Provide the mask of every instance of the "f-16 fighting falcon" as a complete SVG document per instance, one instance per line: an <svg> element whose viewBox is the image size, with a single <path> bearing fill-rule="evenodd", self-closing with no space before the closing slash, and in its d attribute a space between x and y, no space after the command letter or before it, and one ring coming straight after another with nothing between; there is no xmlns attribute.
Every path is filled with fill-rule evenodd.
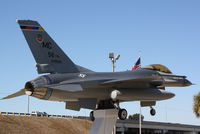
<svg viewBox="0 0 200 134"><path fill-rule="evenodd" d="M24 88L18 92L3 98L4 99L8 99L26 94L40 99L54 101L61 101L66 103L66 109L76 110L78 111L82 108L95 110L102 109L111 109L115 108L119 111L118 115L121 120L127 119L127 111L119 106L120 102L139 101L142 107L150 106L150 115L155 115L156 111L153 108L157 101L169 99L175 96L173 93L165 90L165 87L181 87L190 86L191 82L185 78L187 77L173 74L167 67L159 64L154 64L142 67L136 70L119 72L95 72L74 63L61 49L56 43L41 26L37 21L27 20L17 20L18 23L23 33L33 55L37 64L36 65L38 74L46 74L42 76L26 82ZM90 114L91 119L94 119L93 110Z"/></svg>

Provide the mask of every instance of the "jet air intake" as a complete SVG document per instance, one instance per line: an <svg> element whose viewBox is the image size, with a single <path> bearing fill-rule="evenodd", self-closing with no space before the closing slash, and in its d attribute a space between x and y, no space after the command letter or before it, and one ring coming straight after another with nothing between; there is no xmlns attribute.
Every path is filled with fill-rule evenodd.
<svg viewBox="0 0 200 134"><path fill-rule="evenodd" d="M50 89L47 87L44 86L50 84L49 80L45 77L40 77L31 81L28 81L25 85L25 94L41 99L49 99L50 95L51 97L52 89Z"/></svg>

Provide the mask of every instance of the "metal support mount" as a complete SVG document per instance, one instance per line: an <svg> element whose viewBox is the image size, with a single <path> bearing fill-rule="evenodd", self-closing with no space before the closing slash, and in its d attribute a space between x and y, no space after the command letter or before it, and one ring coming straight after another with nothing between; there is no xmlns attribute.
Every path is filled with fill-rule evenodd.
<svg viewBox="0 0 200 134"><path fill-rule="evenodd" d="M108 109L104 110L98 110L94 111L94 113L95 121L94 121L91 129L89 133L90 134L112 134L113 128L115 125L117 121L118 115L118 110L116 109Z"/></svg>

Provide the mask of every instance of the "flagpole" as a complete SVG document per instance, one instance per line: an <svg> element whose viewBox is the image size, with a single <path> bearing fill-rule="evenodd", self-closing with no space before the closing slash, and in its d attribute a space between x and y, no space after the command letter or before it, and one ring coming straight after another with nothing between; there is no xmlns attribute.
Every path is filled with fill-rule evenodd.
<svg viewBox="0 0 200 134"><path fill-rule="evenodd" d="M140 109L139 120L139 134L141 134L141 100L139 104L140 105Z"/></svg>
<svg viewBox="0 0 200 134"><path fill-rule="evenodd" d="M142 134L141 129L142 125L141 127L142 123L141 125L142 120L141 117L142 119L141 115L142 117L141 112L142 112L141 109L141 100L140 103L140 107L139 105L140 109L139 120L139 134ZM141 66L141 61L142 51L140 49L139 53L140 63L140 68Z"/></svg>
<svg viewBox="0 0 200 134"><path fill-rule="evenodd" d="M142 51L140 50L139 50L139 57L140 59L142 55Z"/></svg>

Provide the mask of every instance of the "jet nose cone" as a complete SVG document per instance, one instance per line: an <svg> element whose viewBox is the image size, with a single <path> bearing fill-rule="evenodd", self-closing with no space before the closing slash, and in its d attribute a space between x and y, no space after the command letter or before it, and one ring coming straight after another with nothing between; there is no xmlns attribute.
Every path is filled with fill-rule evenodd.
<svg viewBox="0 0 200 134"><path fill-rule="evenodd" d="M184 80L184 85L187 86L191 86L193 84L187 79Z"/></svg>

